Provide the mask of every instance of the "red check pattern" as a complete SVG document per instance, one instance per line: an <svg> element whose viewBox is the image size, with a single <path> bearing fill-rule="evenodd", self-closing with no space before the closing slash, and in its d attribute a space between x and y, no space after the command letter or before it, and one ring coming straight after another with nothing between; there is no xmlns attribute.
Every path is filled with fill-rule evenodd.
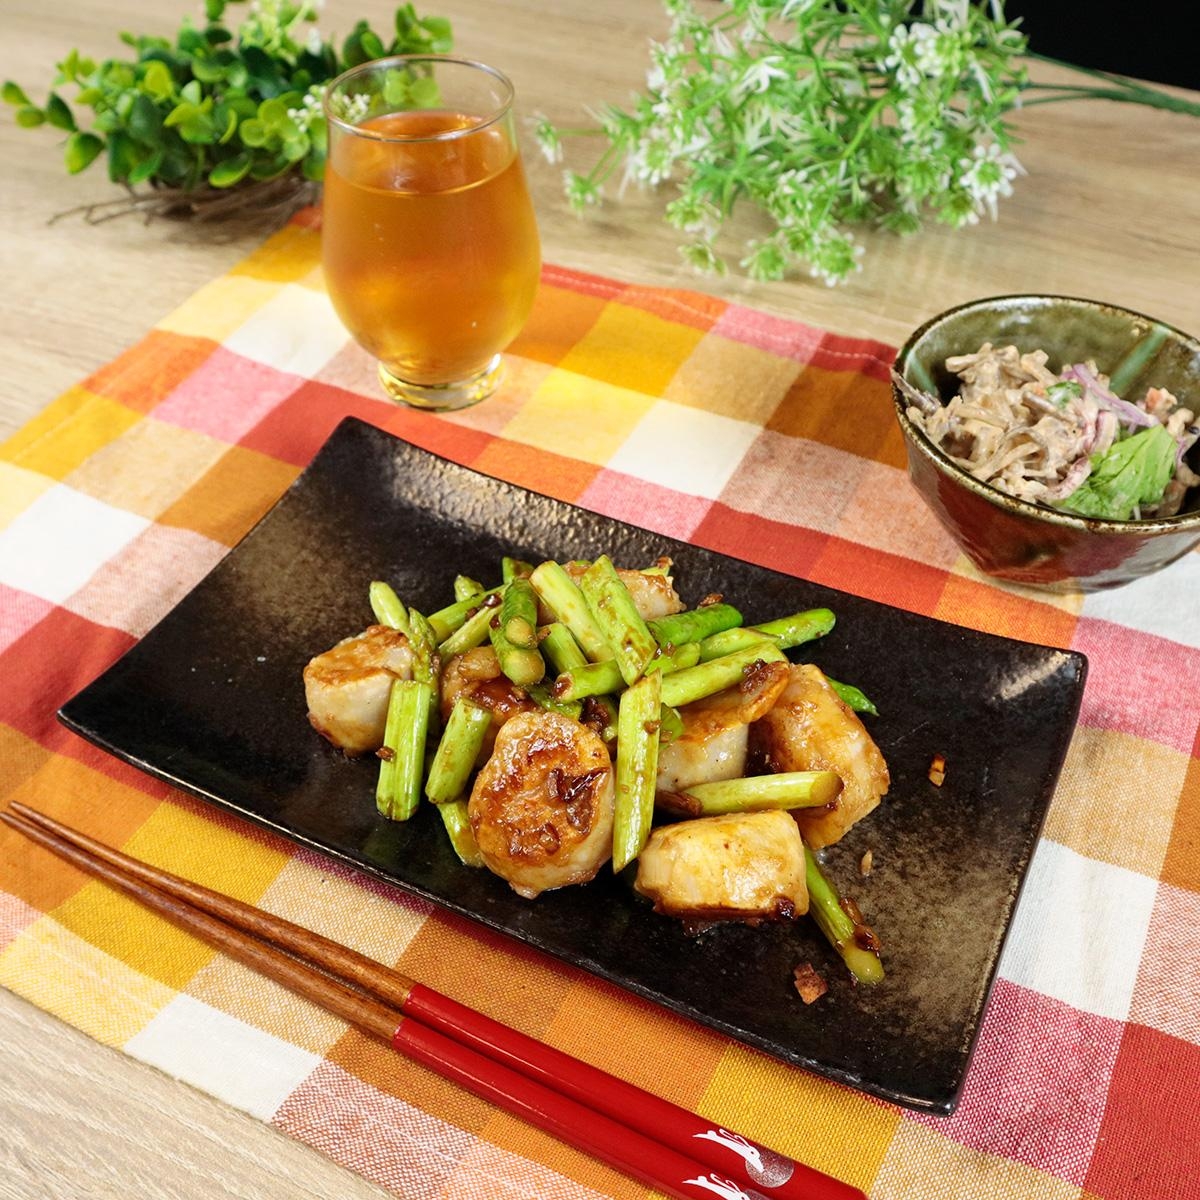
<svg viewBox="0 0 1200 1200"><path fill-rule="evenodd" d="M505 389L480 407L443 419L396 409L379 398L371 364L338 326L321 288L313 218L290 225L229 274L209 284L132 349L67 393L0 449L0 711L0 799L36 805L136 854L324 930L485 1011L864 1188L874 1199L1186 1200L1200 1195L1200 554L1193 554L1154 579L1096 597L1053 597L1000 585L974 572L907 484L886 380L893 351L695 293L646 288L547 266L534 315L512 350ZM355 415L475 469L651 529L949 622L1082 651L1092 664L1081 720L1033 865L959 1110L952 1118L918 1117L781 1064L191 801L87 745L55 723L54 710L148 630L266 512L344 415ZM645 1197L645 1190L435 1079L164 927L6 832L0 835L0 982L100 1039L240 1106L405 1197Z"/></svg>

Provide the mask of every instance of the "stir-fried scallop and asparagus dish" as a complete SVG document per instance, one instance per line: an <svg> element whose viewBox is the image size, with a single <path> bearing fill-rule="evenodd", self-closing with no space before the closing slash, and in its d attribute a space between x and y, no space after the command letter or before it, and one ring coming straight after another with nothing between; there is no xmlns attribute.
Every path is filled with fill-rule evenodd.
<svg viewBox="0 0 1200 1200"><path fill-rule="evenodd" d="M309 718L315 729L345 754L378 756L377 807L386 819L408 820L424 800L432 803L461 862L493 872L524 898L593 880L602 869L630 870L635 891L663 915L696 930L715 922L791 921L809 913L859 983L876 983L883 977L879 942L852 900L840 896L817 855L875 809L890 785L887 764L859 716L875 709L857 687L827 678L814 664L789 662L786 651L828 633L836 619L829 609L813 609L751 626L722 596L709 595L687 609L675 589L669 559L643 569L619 569L604 555L593 561L531 564L505 558L495 588L459 575L452 604L427 616L405 605L387 583L372 583L369 600L375 623L313 658L303 672ZM807 962L797 969L796 986L807 1002L825 988Z"/></svg>

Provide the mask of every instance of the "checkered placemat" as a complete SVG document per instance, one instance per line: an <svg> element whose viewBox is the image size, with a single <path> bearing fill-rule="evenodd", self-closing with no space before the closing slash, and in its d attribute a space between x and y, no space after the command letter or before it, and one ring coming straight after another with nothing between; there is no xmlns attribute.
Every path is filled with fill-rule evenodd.
<svg viewBox="0 0 1200 1200"><path fill-rule="evenodd" d="M1200 561L1195 553L1150 580L1097 596L1047 596L1000 586L971 569L906 482L887 378L893 350L694 293L645 288L547 266L534 315L512 351L505 389L481 406L447 418L402 411L381 400L370 361L347 339L322 290L315 219L306 215L195 295L124 355L66 393L0 449L0 794L45 810L135 854L319 929L506 1021L889 1200L1173 1200L1200 1196ZM147 631L275 501L342 417L351 413L478 470L660 532L947 621L1085 652L1091 665L1081 722L1034 861L958 1113L943 1119L904 1111L775 1061L206 807L113 760L56 724L55 709ZM274 1124L405 1197L639 1197L646 1190L429 1075L203 947L4 830L0 835L0 983L96 1037Z"/></svg>

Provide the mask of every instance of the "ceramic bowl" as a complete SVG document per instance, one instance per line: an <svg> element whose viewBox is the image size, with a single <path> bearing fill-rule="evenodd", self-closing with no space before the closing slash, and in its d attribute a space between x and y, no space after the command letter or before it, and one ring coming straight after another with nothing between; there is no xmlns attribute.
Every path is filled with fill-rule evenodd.
<svg viewBox="0 0 1200 1200"><path fill-rule="evenodd" d="M917 489L970 559L985 573L1019 584L1061 592L1098 590L1122 585L1161 569L1200 544L1200 488L1192 488L1179 515L1145 520L1117 521L1078 517L1016 498L971 476L931 443L907 416L908 401L893 383L896 412L906 443L910 476ZM1023 351L1046 350L1051 370L1090 359L1112 379L1116 394L1141 398L1149 386L1165 387L1194 411L1200 408L1200 341L1151 317L1098 301L1051 295L1011 295L978 300L949 309L925 323L912 334L897 356L895 370L907 382L947 402L957 391L958 379L943 366L948 356L975 352L986 340L1000 346L1014 344ZM1188 456L1193 469L1200 467L1200 442Z"/></svg>

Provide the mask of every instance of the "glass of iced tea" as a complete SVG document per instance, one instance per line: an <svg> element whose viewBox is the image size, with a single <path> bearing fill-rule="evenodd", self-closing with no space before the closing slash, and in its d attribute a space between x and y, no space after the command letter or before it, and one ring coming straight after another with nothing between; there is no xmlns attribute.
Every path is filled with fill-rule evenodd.
<svg viewBox="0 0 1200 1200"><path fill-rule="evenodd" d="M405 56L367 62L332 81L324 97L329 139L322 216L323 267L331 302L353 337L378 360L380 381L391 398L416 407L445 411L465 407L491 395L501 376L501 351L514 339L529 315L539 278L540 246L513 125L513 87L503 74L480 63L451 58Z"/></svg>

